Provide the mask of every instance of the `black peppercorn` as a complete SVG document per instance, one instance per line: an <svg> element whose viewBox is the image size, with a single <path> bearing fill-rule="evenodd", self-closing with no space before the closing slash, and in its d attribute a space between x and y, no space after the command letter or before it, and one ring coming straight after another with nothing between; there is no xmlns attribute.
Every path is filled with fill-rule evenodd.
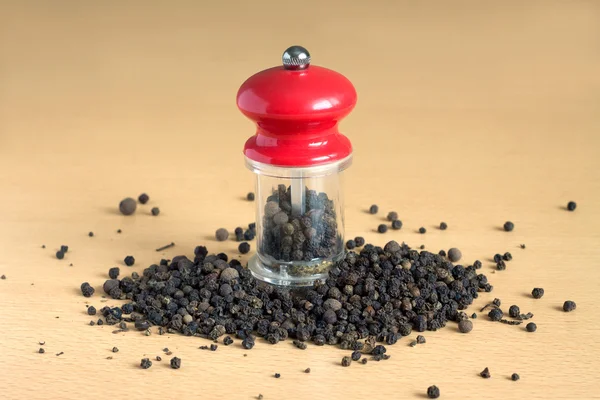
<svg viewBox="0 0 600 400"><path fill-rule="evenodd" d="M492 304L496 306L496 307L500 307L501 305L501 300L498 298L494 298L494 301L493 299Z"/></svg>
<svg viewBox="0 0 600 400"><path fill-rule="evenodd" d="M151 362L149 358L143 358L141 361L141 365L140 363L141 368L146 369L150 368L152 365L152 360Z"/></svg>
<svg viewBox="0 0 600 400"><path fill-rule="evenodd" d="M456 248L450 248L447 254L448 254L448 259L452 262L456 262L460 260L462 256L462 254L460 250Z"/></svg>
<svg viewBox="0 0 600 400"><path fill-rule="evenodd" d="M394 220L393 220L391 225L393 230L398 230L402 228L403 224L401 220L396 219Z"/></svg>
<svg viewBox="0 0 600 400"><path fill-rule="evenodd" d="M280 373L276 373L275 372L274 377L278 379L279 377L280 379L281 375Z"/></svg>
<svg viewBox="0 0 600 400"><path fill-rule="evenodd" d="M127 216L132 214L135 212L137 205L136 201L132 198L129 197L122 200L119 205L119 209L122 214Z"/></svg>
<svg viewBox="0 0 600 400"><path fill-rule="evenodd" d="M377 229L379 233L386 233L388 229L387 225L383 224L380 224Z"/></svg>
<svg viewBox="0 0 600 400"><path fill-rule="evenodd" d="M488 315L491 320L496 322L501 320L503 316L503 311L498 308L493 308L488 314Z"/></svg>
<svg viewBox="0 0 600 400"><path fill-rule="evenodd" d="M133 266L135 262L135 258L134 257L129 255L124 258L124 263L128 266Z"/></svg>
<svg viewBox="0 0 600 400"><path fill-rule="evenodd" d="M303 371L306 373L310 373L311 371L311 369L309 368L307 368Z"/></svg>
<svg viewBox="0 0 600 400"><path fill-rule="evenodd" d="M517 373L513 373L511 376L511 380L513 381L517 381L521 378L520 377Z"/></svg>
<svg viewBox="0 0 600 400"><path fill-rule="evenodd" d="M534 288L532 291L532 297L535 299L539 299L543 297L544 293L544 289L542 288Z"/></svg>
<svg viewBox="0 0 600 400"><path fill-rule="evenodd" d="M371 205L371 207L369 209L369 213L372 214L377 214L379 209L377 205L373 204L375 205Z"/></svg>
<svg viewBox="0 0 600 400"><path fill-rule="evenodd" d="M250 244L246 242L242 242L238 247L239 252L242 254L247 254L250 250Z"/></svg>
<svg viewBox="0 0 600 400"><path fill-rule="evenodd" d="M355 248L356 246L356 242L353 240L351 239L346 242L346 248L349 250L351 250Z"/></svg>
<svg viewBox="0 0 600 400"><path fill-rule="evenodd" d="M495 254L493 258L494 262L498 263L498 262L502 261L502 255L498 254Z"/></svg>
<svg viewBox="0 0 600 400"><path fill-rule="evenodd" d="M427 390L427 394L428 398L432 399L436 399L440 397L440 391L438 387L434 385L432 386L430 386Z"/></svg>
<svg viewBox="0 0 600 400"><path fill-rule="evenodd" d="M81 284L80 288L82 293L84 297L90 297L94 294L95 290L88 282L85 282Z"/></svg>
<svg viewBox="0 0 600 400"><path fill-rule="evenodd" d="M510 222L512 221L506 221L503 227L505 231L509 232L513 231L514 227L514 223Z"/></svg>
<svg viewBox="0 0 600 400"><path fill-rule="evenodd" d="M509 316L512 318L518 318L520 314L520 308L516 305L511 305L509 309Z"/></svg>
<svg viewBox="0 0 600 400"><path fill-rule="evenodd" d="M151 214L154 216L158 216L160 213L160 209L157 207L153 207L151 210Z"/></svg>
<svg viewBox="0 0 600 400"><path fill-rule="evenodd" d="M119 351L120 350L116 347L113 347L112 352L115 353Z"/></svg>
<svg viewBox="0 0 600 400"><path fill-rule="evenodd" d="M478 315L475 313L474 313L471 315L471 319L477 319Z"/></svg>
<svg viewBox="0 0 600 400"><path fill-rule="evenodd" d="M361 352L359 351L354 351L351 355L351 359L354 361L358 361L362 356Z"/></svg>
<svg viewBox="0 0 600 400"><path fill-rule="evenodd" d="M39 348L38 352L41 354L45 353L45 349L41 348Z"/></svg>
<svg viewBox="0 0 600 400"><path fill-rule="evenodd" d="M177 357L173 357L170 361L170 364L171 368L175 369L179 369L181 366L181 359Z"/></svg>
<svg viewBox="0 0 600 400"><path fill-rule="evenodd" d="M394 211L392 211L388 213L387 218L388 221L394 221L398 219L398 213Z"/></svg>
<svg viewBox="0 0 600 400"><path fill-rule="evenodd" d="M365 243L365 239L362 237L358 236L354 239L357 248L358 247L362 247Z"/></svg>
<svg viewBox="0 0 600 400"><path fill-rule="evenodd" d="M472 331L473 327L473 323L469 320L463 320L459 322L458 327L460 332L463 333L468 333Z"/></svg>
<svg viewBox="0 0 600 400"><path fill-rule="evenodd" d="M93 237L94 235L94 234L91 230L88 234L89 237Z"/></svg>
<svg viewBox="0 0 600 400"><path fill-rule="evenodd" d="M350 366L352 362L352 358L347 356L346 356L342 358L341 365L344 367L348 367Z"/></svg>
<svg viewBox="0 0 600 400"><path fill-rule="evenodd" d="M96 315L97 310L96 309L94 306L91 306L87 308L87 311L88 315Z"/></svg>
<svg viewBox="0 0 600 400"><path fill-rule="evenodd" d="M223 340L223 344L226 346L228 346L232 344L233 344L233 340L230 336L226 336Z"/></svg>
<svg viewBox="0 0 600 400"><path fill-rule="evenodd" d="M537 325L535 323L531 322L526 325L526 330L529 332L535 332L537 329Z"/></svg>
<svg viewBox="0 0 600 400"><path fill-rule="evenodd" d="M243 348L248 350L253 348L255 343L254 338L250 335L248 335L248 336L244 338L242 342L242 346Z"/></svg>
<svg viewBox="0 0 600 400"><path fill-rule="evenodd" d="M145 193L141 193L138 198L138 202L142 204L146 204L149 200L149 196Z"/></svg>
<svg viewBox="0 0 600 400"><path fill-rule="evenodd" d="M120 273L120 269L117 267L112 267L114 268L110 268L108 274L111 279L117 279Z"/></svg>
<svg viewBox="0 0 600 400"><path fill-rule="evenodd" d="M441 231L442 230L446 230L448 226L447 225L445 222L441 222L439 227Z"/></svg>
<svg viewBox="0 0 600 400"><path fill-rule="evenodd" d="M576 303L573 301L567 300L569 301L565 301L563 305L563 310L566 312L570 312L576 309Z"/></svg>
<svg viewBox="0 0 600 400"><path fill-rule="evenodd" d="M255 199L255 194L252 192L248 192L250 193L247 193L246 199L249 201L254 201Z"/></svg>
<svg viewBox="0 0 600 400"><path fill-rule="evenodd" d="M217 241L224 241L228 239L229 235L228 230L224 228L220 228L216 230L215 235Z"/></svg>
<svg viewBox="0 0 600 400"><path fill-rule="evenodd" d="M64 253L60 250L56 252L56 258L60 260L64 258Z"/></svg>
<svg viewBox="0 0 600 400"><path fill-rule="evenodd" d="M425 337L421 335L417 335L416 340L417 344L424 344L426 343L426 339Z"/></svg>
<svg viewBox="0 0 600 400"><path fill-rule="evenodd" d="M502 257L504 261L510 261L512 260L512 256L510 252L506 252Z"/></svg>
<svg viewBox="0 0 600 400"><path fill-rule="evenodd" d="M419 229L419 233L421 234L425 234L426 233L426 229L424 227L420 227Z"/></svg>
<svg viewBox="0 0 600 400"><path fill-rule="evenodd" d="M361 361L361 362L364 366L365 363L366 365L368 361L367 358L363 358Z"/></svg>
<svg viewBox="0 0 600 400"><path fill-rule="evenodd" d="M569 201L567 205L567 209L570 211L574 211L575 210L577 205L574 201Z"/></svg>
<svg viewBox="0 0 600 400"><path fill-rule="evenodd" d="M504 260L500 260L496 265L496 269L499 271L502 271L506 269L506 264Z"/></svg>

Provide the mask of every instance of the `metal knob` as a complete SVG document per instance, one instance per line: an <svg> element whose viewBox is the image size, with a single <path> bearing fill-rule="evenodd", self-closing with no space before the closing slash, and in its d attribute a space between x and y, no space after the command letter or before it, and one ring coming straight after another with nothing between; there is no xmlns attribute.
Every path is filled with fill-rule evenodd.
<svg viewBox="0 0 600 400"><path fill-rule="evenodd" d="M307 68L310 64L311 58L309 52L304 47L300 46L291 46L283 53L282 58L283 65L285 69L290 70L302 70Z"/></svg>

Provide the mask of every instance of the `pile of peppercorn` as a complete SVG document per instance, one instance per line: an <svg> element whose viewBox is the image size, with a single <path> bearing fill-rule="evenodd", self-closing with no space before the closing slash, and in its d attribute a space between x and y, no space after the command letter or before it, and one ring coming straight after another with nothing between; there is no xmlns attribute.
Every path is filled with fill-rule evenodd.
<svg viewBox="0 0 600 400"><path fill-rule="evenodd" d="M274 258L285 262L294 261L310 261L316 258L330 258L340 254L343 248L341 238L338 234L335 207L334 202L328 198L327 194L306 188L305 197L305 209L301 211L301 216L296 216L292 214L291 188L284 185L279 185L277 191L267 198L267 202L264 207L262 252Z"/></svg>
<svg viewBox="0 0 600 400"><path fill-rule="evenodd" d="M148 267L141 276L134 272L131 277L107 280L102 289L113 298L130 300L121 307L106 307L101 310L107 324L112 325L123 321L136 322L135 326L145 330L152 325L163 327L168 331L217 339L225 335L236 335L247 349L252 348L256 334L273 344L290 337L303 342L312 341L315 345L338 344L343 348L371 352L374 340L391 344L415 330L420 332L444 327L448 320L460 321L461 310L468 308L480 291L490 292L492 288L485 275L477 273L480 261L471 266L454 265L438 254L410 249L407 245L391 241L383 248L367 244L358 252L346 252L345 259L335 265L324 283L319 282L312 287L294 291L257 281L237 260L229 260L226 254L209 255L205 246L196 247L193 260L181 255Z"/></svg>

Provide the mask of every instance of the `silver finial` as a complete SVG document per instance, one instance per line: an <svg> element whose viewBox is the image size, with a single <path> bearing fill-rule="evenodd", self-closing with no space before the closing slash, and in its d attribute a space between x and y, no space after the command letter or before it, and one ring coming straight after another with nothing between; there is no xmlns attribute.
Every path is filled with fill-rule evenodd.
<svg viewBox="0 0 600 400"><path fill-rule="evenodd" d="M304 47L300 46L291 46L283 53L282 60L284 68L288 70L300 70L308 68L310 64L311 58L309 52Z"/></svg>

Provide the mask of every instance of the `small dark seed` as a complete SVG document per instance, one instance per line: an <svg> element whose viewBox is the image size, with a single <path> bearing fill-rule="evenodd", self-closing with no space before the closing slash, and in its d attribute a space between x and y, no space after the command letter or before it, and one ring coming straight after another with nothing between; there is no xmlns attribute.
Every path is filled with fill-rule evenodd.
<svg viewBox="0 0 600 400"><path fill-rule="evenodd" d="M576 209L577 205L574 201L569 201L567 205L567 209L570 211L574 211Z"/></svg>
<svg viewBox="0 0 600 400"><path fill-rule="evenodd" d="M280 379L281 375L280 373L276 373L275 372L274 377L278 379L279 377Z"/></svg>
<svg viewBox="0 0 600 400"><path fill-rule="evenodd" d="M403 224L401 220L395 219L397 220L392 221L392 223L391 225L393 230L398 230L402 228Z"/></svg>
<svg viewBox="0 0 600 400"><path fill-rule="evenodd" d="M248 201L254 201L255 199L255 194L253 192L249 192L246 197Z"/></svg>
<svg viewBox="0 0 600 400"><path fill-rule="evenodd" d="M445 222L441 222L439 227L441 231L442 230L446 230L448 226L447 225Z"/></svg>
<svg viewBox="0 0 600 400"><path fill-rule="evenodd" d="M472 331L473 327L473 323L469 320L463 320L459 322L458 327L460 332L463 333L468 333Z"/></svg>
<svg viewBox="0 0 600 400"><path fill-rule="evenodd" d="M303 371L306 373L310 373L311 371L311 369L309 368L307 368Z"/></svg>
<svg viewBox="0 0 600 400"><path fill-rule="evenodd" d="M569 301L565 301L563 305L563 310L566 312L570 312L576 309L576 303L573 301L567 300Z"/></svg>
<svg viewBox="0 0 600 400"><path fill-rule="evenodd" d="M418 344L424 344L426 343L426 339L425 337L421 335L417 335L416 340Z"/></svg>
<svg viewBox="0 0 600 400"><path fill-rule="evenodd" d="M92 315L90 316L96 315L97 310L96 309L94 306L89 306L91 307L88 307L87 311L88 315Z"/></svg>
<svg viewBox="0 0 600 400"><path fill-rule="evenodd" d="M144 204L146 204L149 200L149 196L145 193L143 193L139 195L138 199L139 203Z"/></svg>
<svg viewBox="0 0 600 400"><path fill-rule="evenodd" d="M398 213L394 211L392 211L388 213L387 218L388 221L394 221L398 219Z"/></svg>
<svg viewBox="0 0 600 400"><path fill-rule="evenodd" d="M111 279L117 279L120 273L120 269L117 267L112 267L114 268L110 268L108 274Z"/></svg>
<svg viewBox="0 0 600 400"><path fill-rule="evenodd" d="M513 373L511 376L512 381L517 381L521 378L520 377L517 373Z"/></svg>
<svg viewBox="0 0 600 400"><path fill-rule="evenodd" d="M56 252L56 258L60 260L64 258L64 253L60 250Z"/></svg>
<svg viewBox="0 0 600 400"><path fill-rule="evenodd" d="M535 332L537 329L537 325L535 323L531 322L526 325L526 330L529 332Z"/></svg>
<svg viewBox="0 0 600 400"><path fill-rule="evenodd" d="M247 254L250 250L250 244L246 242L242 242L238 247L239 252L242 254Z"/></svg>
<svg viewBox="0 0 600 400"><path fill-rule="evenodd" d="M509 316L512 318L518 318L520 314L520 308L516 305L511 305L509 309Z"/></svg>
<svg viewBox="0 0 600 400"><path fill-rule="evenodd" d="M473 313L471 316L472 319L476 319L478 317L476 313Z"/></svg>
<svg viewBox="0 0 600 400"><path fill-rule="evenodd" d="M116 347L113 347L112 352L115 353L119 351L120 350Z"/></svg>
<svg viewBox="0 0 600 400"><path fill-rule="evenodd" d="M346 242L346 248L349 250L351 250L355 248L356 246L356 242L353 240L351 239Z"/></svg>
<svg viewBox="0 0 600 400"><path fill-rule="evenodd" d="M380 224L377 229L379 233L386 233L388 229L387 225L383 224Z"/></svg>
<svg viewBox="0 0 600 400"><path fill-rule="evenodd" d="M41 348L37 351L41 354L45 353L45 349Z"/></svg>
<svg viewBox="0 0 600 400"><path fill-rule="evenodd" d="M428 398L432 399L436 399L440 397L440 391L438 387L434 385L432 386L430 386L427 390L427 394Z"/></svg>
<svg viewBox="0 0 600 400"><path fill-rule="evenodd" d="M369 213L372 214L377 214L379 209L377 205L373 204L375 205L371 205L371 207L369 209Z"/></svg>
<svg viewBox="0 0 600 400"><path fill-rule="evenodd" d="M170 361L170 365L172 369L179 369L181 366L181 359L177 357L173 357Z"/></svg>
<svg viewBox="0 0 600 400"><path fill-rule="evenodd" d="M124 258L124 263L128 266L133 266L135 262L135 258L134 257L129 255Z"/></svg>
<svg viewBox="0 0 600 400"><path fill-rule="evenodd" d="M512 260L512 256L510 252L506 252L502 257L504 261L510 261Z"/></svg>
<svg viewBox="0 0 600 400"><path fill-rule="evenodd" d="M156 356L156 361L162 361L162 358L160 356Z"/></svg>
<svg viewBox="0 0 600 400"><path fill-rule="evenodd" d="M352 358L347 356L346 356L342 358L341 365L344 367L348 367L350 366L352 362Z"/></svg>
<svg viewBox="0 0 600 400"><path fill-rule="evenodd" d="M520 244L520 248L523 249L527 248L526 247L526 245L524 244Z"/></svg>
<svg viewBox="0 0 600 400"><path fill-rule="evenodd" d="M228 239L229 235L227 229L223 228L218 228L220 229L216 230L215 235L217 241L224 241Z"/></svg>
<svg viewBox="0 0 600 400"><path fill-rule="evenodd" d="M141 368L146 369L150 368L152 365L152 361L148 358L143 358L141 361L141 365L140 363Z"/></svg>
<svg viewBox="0 0 600 400"><path fill-rule="evenodd" d="M157 207L153 207L151 210L151 214L154 216L158 216L160 213L160 209Z"/></svg>
<svg viewBox="0 0 600 400"><path fill-rule="evenodd" d="M88 234L89 237L93 237L94 235L94 234L91 230Z"/></svg>
<svg viewBox="0 0 600 400"><path fill-rule="evenodd" d="M514 223L507 221L504 225L503 227L505 231L509 232L513 231L514 227Z"/></svg>
<svg viewBox="0 0 600 400"><path fill-rule="evenodd" d="M359 237L355 237L354 242L355 240L356 247L362 247L365 243L365 239L363 237L357 236Z"/></svg>
<svg viewBox="0 0 600 400"><path fill-rule="evenodd" d="M496 322L501 320L503 316L503 311L498 308L493 308L488 314L488 315L491 320Z"/></svg>
<svg viewBox="0 0 600 400"><path fill-rule="evenodd" d="M489 369L486 367L480 374L480 376L486 379L489 379L491 376Z"/></svg>
<svg viewBox="0 0 600 400"><path fill-rule="evenodd" d="M421 234L425 234L426 233L426 229L424 227L420 227L419 229L419 233Z"/></svg>
<svg viewBox="0 0 600 400"><path fill-rule="evenodd" d="M496 306L496 307L500 307L501 305L501 300L498 298L494 298L494 301L493 299L492 304Z"/></svg>
<svg viewBox="0 0 600 400"><path fill-rule="evenodd" d="M532 291L532 297L535 299L539 299L543 297L544 293L544 289L542 288L534 288Z"/></svg>

